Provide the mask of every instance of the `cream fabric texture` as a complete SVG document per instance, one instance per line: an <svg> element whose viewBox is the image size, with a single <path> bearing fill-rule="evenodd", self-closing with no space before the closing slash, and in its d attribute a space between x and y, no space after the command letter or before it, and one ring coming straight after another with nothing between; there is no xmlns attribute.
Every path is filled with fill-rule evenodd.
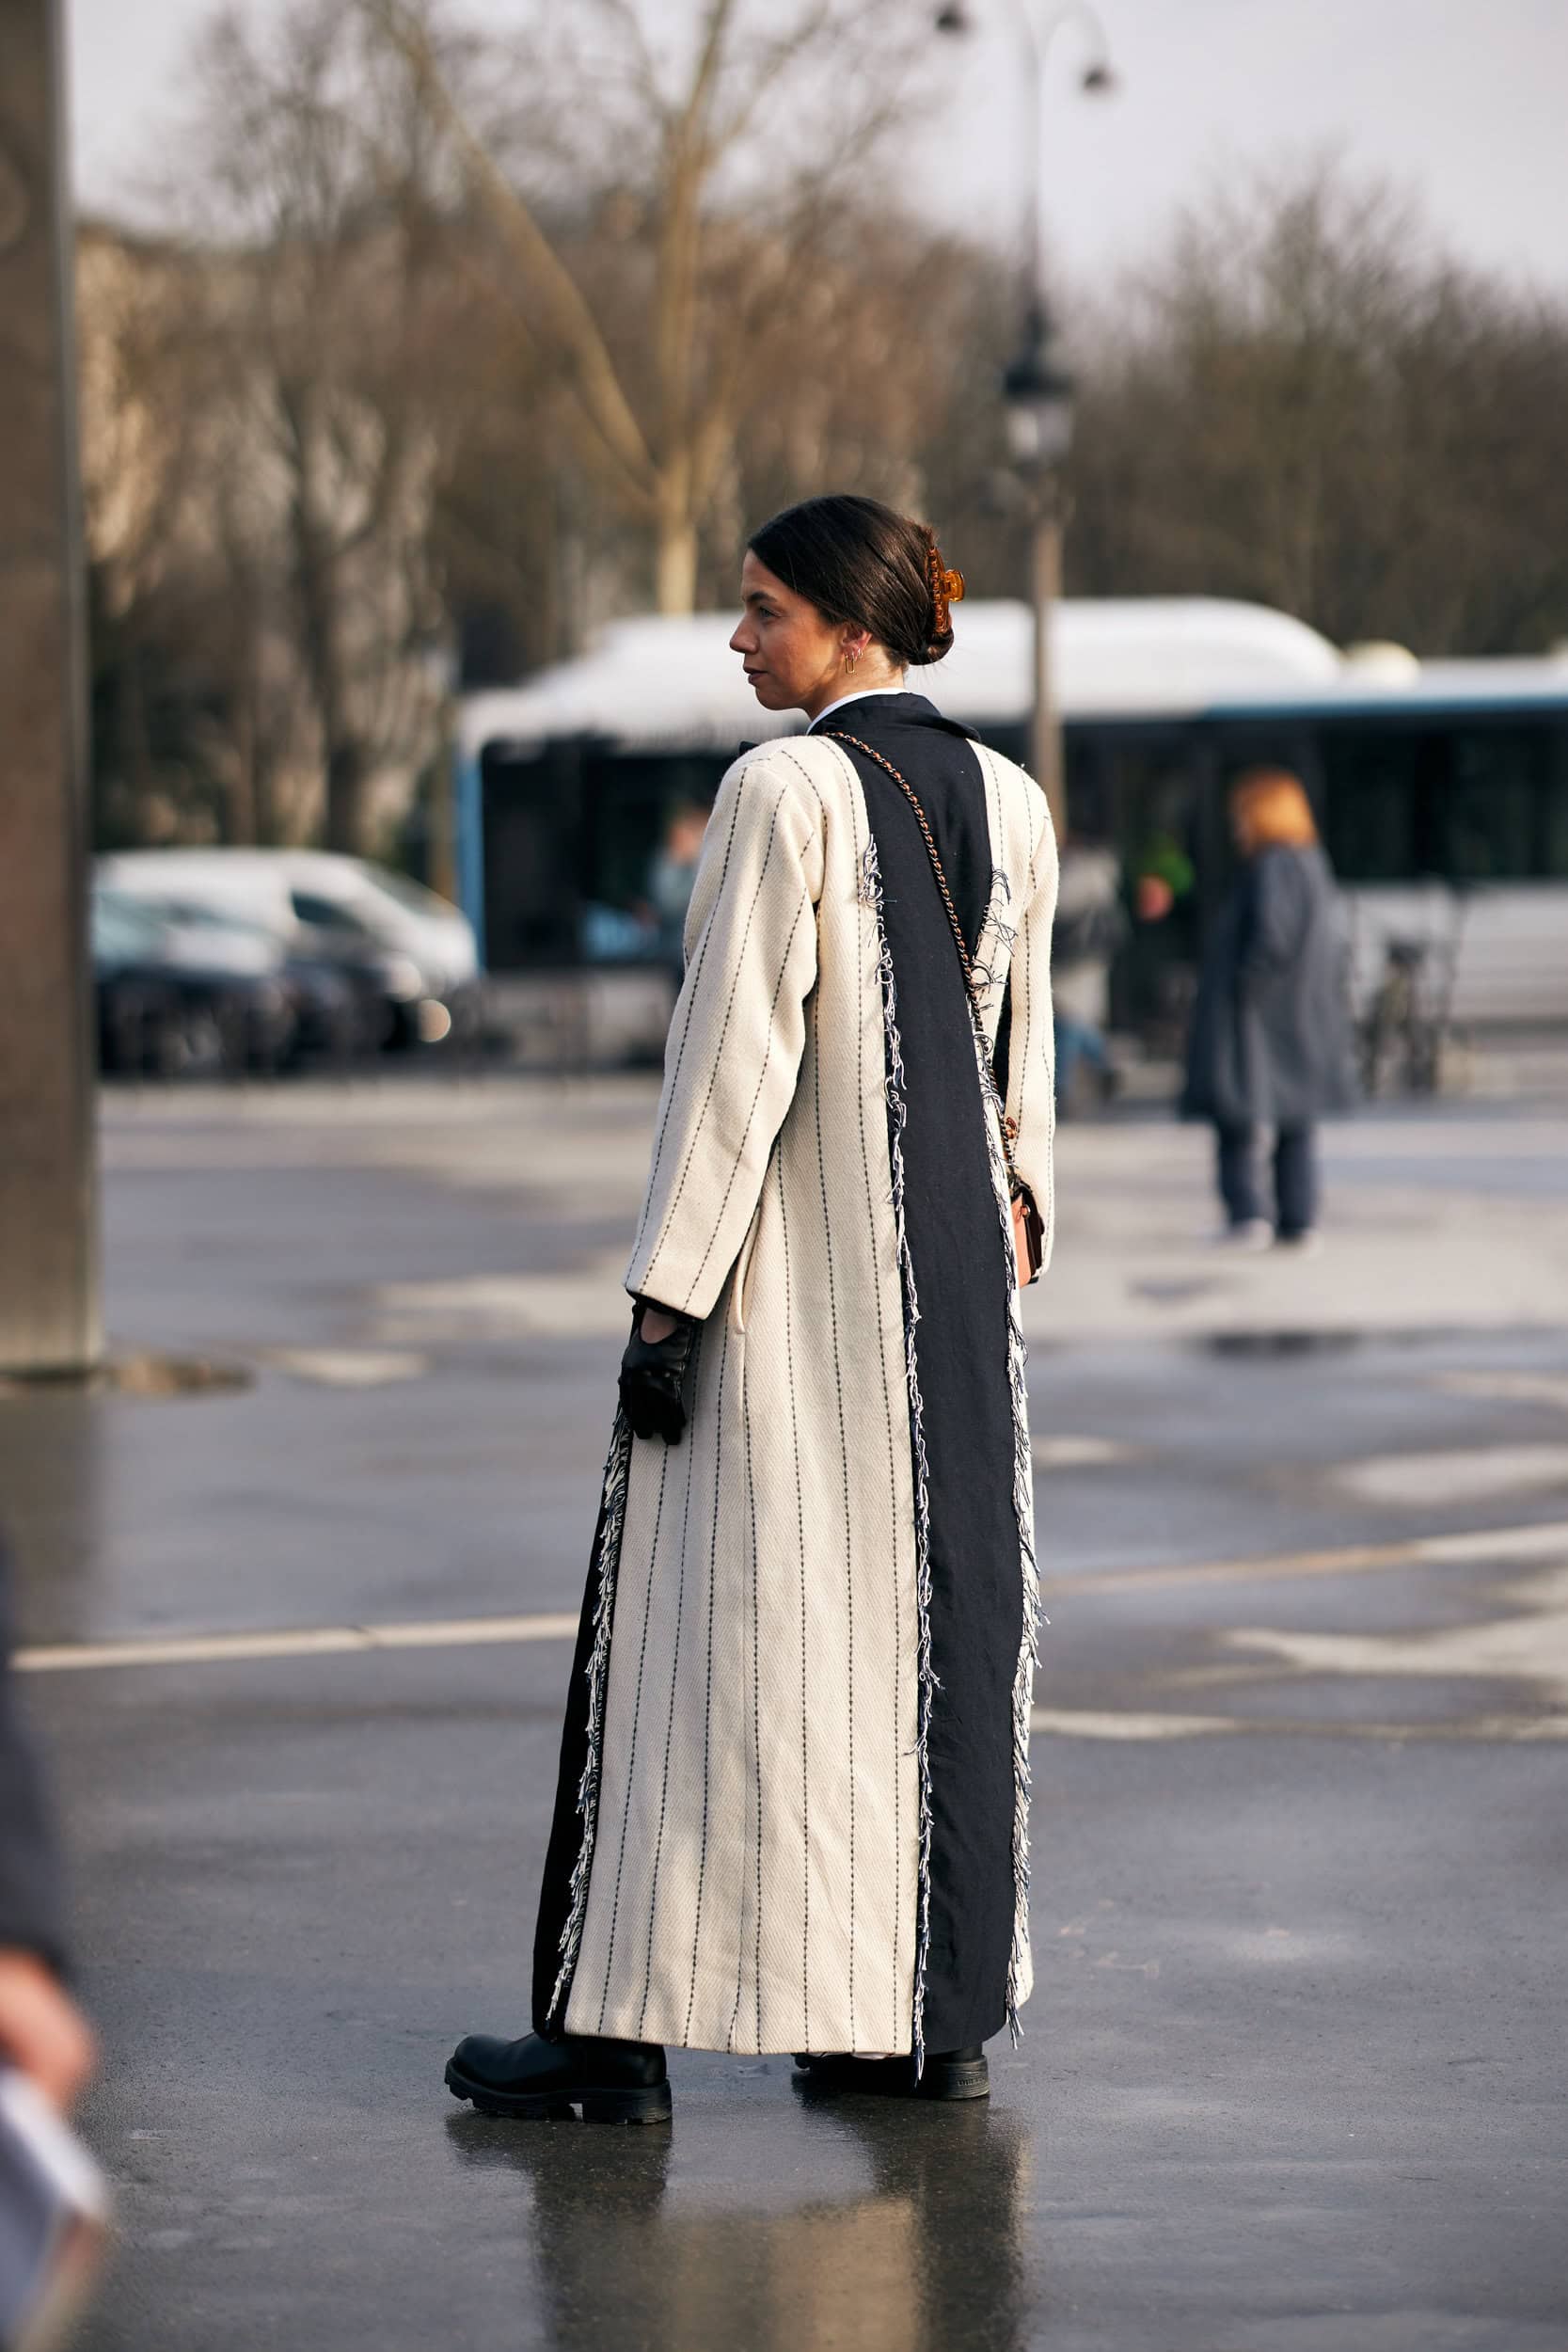
<svg viewBox="0 0 1568 2352"><path fill-rule="evenodd" d="M563 2021L568 2031L746 2052L911 2049L919 1868L917 1613L910 1417L889 1152L879 917L866 877L868 823L860 775L837 745L808 737L760 747L730 769L716 803L687 924L688 976L673 1020L650 1179L626 1285L703 1319L685 1440L633 1443L613 1604L586 1907ZM1057 857L1042 795L1021 771L980 747L997 886L980 949L991 1036L1011 968L1009 1111L1018 1122L1017 1159L1052 1232L1053 1046L1048 957Z"/></svg>

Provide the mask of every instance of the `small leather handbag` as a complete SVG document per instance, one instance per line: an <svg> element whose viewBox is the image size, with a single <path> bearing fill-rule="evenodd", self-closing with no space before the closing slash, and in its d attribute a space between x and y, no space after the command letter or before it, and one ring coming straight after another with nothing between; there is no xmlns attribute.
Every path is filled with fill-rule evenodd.
<svg viewBox="0 0 1568 2352"><path fill-rule="evenodd" d="M977 1043L990 1080L990 1090L1000 1122L1004 1155L1009 1184L1014 1245L1020 1286L1028 1284L1039 1273L1043 1261L1044 1223L1032 1191L1018 1170L1015 1154L1018 1124L1006 1112L992 1057L986 1041L979 993L969 950L955 908L933 835L918 798L906 777L878 751L848 732L825 728L822 732L855 747L879 767L901 787L914 811L947 916L961 967Z"/></svg>
<svg viewBox="0 0 1568 2352"><path fill-rule="evenodd" d="M1028 1285L1040 1271L1043 1262L1044 1227L1040 1212L1031 1190L1017 1172L1012 1148L1014 1122L1005 1119L1003 1128L1011 1190L1011 1204L1015 1249L1020 1285Z"/></svg>

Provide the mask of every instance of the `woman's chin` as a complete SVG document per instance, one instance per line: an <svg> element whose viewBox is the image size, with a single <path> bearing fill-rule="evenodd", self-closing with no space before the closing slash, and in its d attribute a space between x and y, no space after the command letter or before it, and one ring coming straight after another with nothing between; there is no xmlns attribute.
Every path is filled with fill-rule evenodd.
<svg viewBox="0 0 1568 2352"><path fill-rule="evenodd" d="M748 680L760 706L770 710L776 710L789 707L789 698L771 677L764 675Z"/></svg>

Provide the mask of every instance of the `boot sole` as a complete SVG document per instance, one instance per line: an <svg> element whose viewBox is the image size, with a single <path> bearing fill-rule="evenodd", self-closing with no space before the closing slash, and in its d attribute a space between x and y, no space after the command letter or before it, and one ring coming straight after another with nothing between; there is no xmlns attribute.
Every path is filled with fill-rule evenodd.
<svg viewBox="0 0 1568 2352"><path fill-rule="evenodd" d="M655 2086L619 2090L584 2087L541 2093L508 2093L467 2077L450 2061L445 2072L446 2086L457 2100L468 2102L482 2114L507 2120L570 2121L578 2109L585 2122L644 2124L670 2122L673 2113L669 2081Z"/></svg>
<svg viewBox="0 0 1568 2352"><path fill-rule="evenodd" d="M927 2066L918 2085L861 2072L855 2060L824 2063L816 2058L806 2064L798 2054L795 2063L801 2082L819 2088L874 2097L933 2101L954 2101L990 2097L989 2065L986 2058L937 2066Z"/></svg>
<svg viewBox="0 0 1568 2352"><path fill-rule="evenodd" d="M977 2061L970 2061L937 2069L928 2069L913 2096L938 2100L967 2100L990 2096L989 2065L984 2058Z"/></svg>

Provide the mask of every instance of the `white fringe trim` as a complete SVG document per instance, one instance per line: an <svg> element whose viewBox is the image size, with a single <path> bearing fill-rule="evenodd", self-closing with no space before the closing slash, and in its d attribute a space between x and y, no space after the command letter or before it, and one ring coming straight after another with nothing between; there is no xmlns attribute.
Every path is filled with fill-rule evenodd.
<svg viewBox="0 0 1568 2352"><path fill-rule="evenodd" d="M597 1562L599 1584L593 1623L593 1640L586 1671L588 1687L587 1750L578 1790L577 1808L581 1826L579 1849L570 1881L570 1903L560 1944L560 1963L546 2013L553 2026L562 2012L580 1949L594 1848L611 1629L626 1509L632 1434L624 1411L617 1410L604 1481L602 1527Z"/></svg>
<svg viewBox="0 0 1568 2352"><path fill-rule="evenodd" d="M1000 953L1004 959L1002 979L1011 961L1017 938L1017 926L1007 920L1012 892L1006 872L999 865L994 871L992 886L981 929L979 951L972 961L972 968L982 993L988 1001L1000 983L995 960Z"/></svg>
<svg viewBox="0 0 1568 2352"><path fill-rule="evenodd" d="M1019 2013L1032 1988L1032 1961L1029 1931L1029 1817L1031 1776L1029 1747L1034 1676L1042 1616L1034 1534L1032 1456L1026 1391L1026 1348L1022 1333L1009 1179L1003 1141L1004 1106L997 1089L988 1041L973 997L969 998L977 1062L987 1110L987 1140L1007 1274L1008 1367L1014 1419L1014 1505L1019 1533L1022 1609L1021 1644L1013 1688L1014 1807L1013 1855L1015 1903L1007 1999L1008 2027L1015 2047L1022 2035Z"/></svg>
<svg viewBox="0 0 1568 2352"><path fill-rule="evenodd" d="M881 881L874 834L863 856L859 898L876 914L879 972L885 1030L892 1198L902 1293L907 1382L914 1482L917 1637L919 1826L918 1899L911 2029L915 2079L920 2080L925 2059L924 2018L929 1931L931 1823L929 1734L933 1700L938 1685L931 1654L928 1469L915 1340L920 1312L906 1225L904 1165L901 1137L907 1120L905 1075L897 1021L895 977L884 922Z"/></svg>

